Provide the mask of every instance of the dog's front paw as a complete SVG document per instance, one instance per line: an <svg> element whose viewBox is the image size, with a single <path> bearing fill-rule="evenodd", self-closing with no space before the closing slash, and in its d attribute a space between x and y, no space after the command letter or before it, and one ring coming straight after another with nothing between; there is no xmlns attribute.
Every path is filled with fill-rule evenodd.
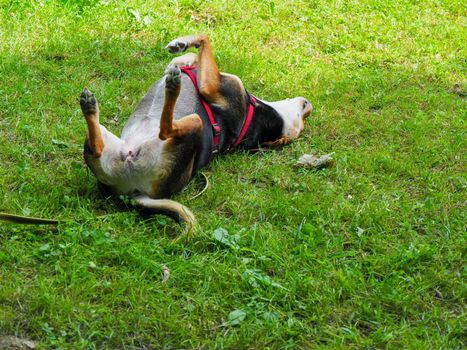
<svg viewBox="0 0 467 350"><path fill-rule="evenodd" d="M86 116L97 112L98 108L96 99L89 89L85 88L84 89L80 96L80 104L83 114Z"/></svg>
<svg viewBox="0 0 467 350"><path fill-rule="evenodd" d="M166 89L169 89L174 90L178 87L180 86L181 80L181 70L176 66L170 66L166 71Z"/></svg>
<svg viewBox="0 0 467 350"><path fill-rule="evenodd" d="M189 44L187 40L180 38L179 39L175 39L170 42L166 47L167 50L171 53L180 53L186 51L189 46Z"/></svg>

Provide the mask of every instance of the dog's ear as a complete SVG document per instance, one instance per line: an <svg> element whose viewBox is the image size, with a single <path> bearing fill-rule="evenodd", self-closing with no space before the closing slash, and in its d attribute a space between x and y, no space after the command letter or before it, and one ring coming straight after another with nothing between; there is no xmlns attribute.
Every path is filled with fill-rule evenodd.
<svg viewBox="0 0 467 350"><path fill-rule="evenodd" d="M262 146L274 148L280 147L290 143L292 141L286 136L281 136L281 137L274 141L270 141L266 142L263 143Z"/></svg>

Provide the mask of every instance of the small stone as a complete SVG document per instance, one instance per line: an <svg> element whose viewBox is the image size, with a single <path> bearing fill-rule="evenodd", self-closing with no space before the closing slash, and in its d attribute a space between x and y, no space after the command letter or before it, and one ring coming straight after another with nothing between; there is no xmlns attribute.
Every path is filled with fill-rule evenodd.
<svg viewBox="0 0 467 350"><path fill-rule="evenodd" d="M161 282L163 283L167 282L170 277L170 271L168 267L164 265L163 267L162 265L162 275Z"/></svg>
<svg viewBox="0 0 467 350"><path fill-rule="evenodd" d="M35 343L33 341L26 339L19 338L14 336L1 336L0 339L0 349L5 350L27 350L36 349Z"/></svg>

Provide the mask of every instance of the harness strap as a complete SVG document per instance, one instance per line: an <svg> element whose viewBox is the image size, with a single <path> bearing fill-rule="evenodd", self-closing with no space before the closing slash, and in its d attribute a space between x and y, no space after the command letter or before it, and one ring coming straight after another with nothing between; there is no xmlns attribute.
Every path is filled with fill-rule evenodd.
<svg viewBox="0 0 467 350"><path fill-rule="evenodd" d="M211 108L209 104L202 95L199 89L197 82L197 77L193 70L197 68L193 66L185 66L180 68L182 72L188 75L192 82L200 98L202 104L205 110L211 125L213 129L213 145L212 154L214 155L219 152L219 143L220 127L215 118L212 112ZM256 98L247 92L249 99L247 110L247 113L240 132L232 147L236 147L243 139L250 125L253 116L256 103Z"/></svg>
<svg viewBox="0 0 467 350"><path fill-rule="evenodd" d="M249 101L248 105L247 114L244 121L239 135L235 142L234 141L233 147L237 147L238 145L243 139L247 131L252 120L256 103L256 98L247 92L247 93L249 97Z"/></svg>

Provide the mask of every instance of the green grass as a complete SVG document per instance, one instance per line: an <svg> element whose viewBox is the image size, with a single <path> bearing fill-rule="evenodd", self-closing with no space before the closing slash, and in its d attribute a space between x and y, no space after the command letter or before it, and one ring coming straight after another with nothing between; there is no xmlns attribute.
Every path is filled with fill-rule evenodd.
<svg viewBox="0 0 467 350"><path fill-rule="evenodd" d="M466 115L466 5L461 1L249 1L129 1L67 0L56 1L0 0L0 206L2 210L19 214L70 219L55 228L0 225L0 335L15 334L36 340L42 349L146 349L159 348L292 349L327 348L452 349L465 347ZM101 197L81 157L85 128L76 97L87 85L101 102L102 122L117 134L151 83L159 78L172 56L162 48L175 37L200 32L210 35L221 70L240 75L248 89L260 98L275 100L299 95L306 96L316 107L300 139L280 150L254 154L236 153L215 160L205 171L212 183L208 191L196 200L189 200L197 191L196 181L174 198L191 208L201 224L201 232L190 242L172 240L181 230L165 216L144 219L131 207ZM335 152L336 167L318 172L298 170L291 166L301 154L314 152L321 154ZM212 237L217 228L223 228L230 234L224 244ZM170 280L161 283L162 266L170 268Z"/></svg>

